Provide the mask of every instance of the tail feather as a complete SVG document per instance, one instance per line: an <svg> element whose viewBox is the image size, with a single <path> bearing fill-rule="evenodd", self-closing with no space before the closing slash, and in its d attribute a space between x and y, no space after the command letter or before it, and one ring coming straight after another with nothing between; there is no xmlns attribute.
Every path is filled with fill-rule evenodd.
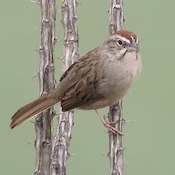
<svg viewBox="0 0 175 175"><path fill-rule="evenodd" d="M57 98L49 97L46 95L47 96L43 96L32 102L26 105L21 108L13 115L11 119L11 123L10 125L11 129L22 123L28 119L29 119L33 116L39 113L55 104L59 101Z"/></svg>

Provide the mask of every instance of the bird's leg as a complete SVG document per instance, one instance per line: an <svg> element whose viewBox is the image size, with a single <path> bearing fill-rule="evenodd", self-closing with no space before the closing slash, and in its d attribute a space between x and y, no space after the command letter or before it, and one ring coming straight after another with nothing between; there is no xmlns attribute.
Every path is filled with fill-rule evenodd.
<svg viewBox="0 0 175 175"><path fill-rule="evenodd" d="M113 133L115 134L119 133L117 134L123 135L123 133L116 128L115 129L112 125L118 122L111 122L111 123L106 121L104 117L104 116L101 115L97 109L95 109L95 111L99 117L104 126Z"/></svg>

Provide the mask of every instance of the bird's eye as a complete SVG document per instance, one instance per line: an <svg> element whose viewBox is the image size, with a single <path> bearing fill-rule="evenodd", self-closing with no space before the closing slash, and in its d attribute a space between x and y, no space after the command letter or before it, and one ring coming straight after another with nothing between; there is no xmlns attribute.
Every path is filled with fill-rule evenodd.
<svg viewBox="0 0 175 175"><path fill-rule="evenodd" d="M120 48L123 44L123 41L120 39L117 40L117 44Z"/></svg>

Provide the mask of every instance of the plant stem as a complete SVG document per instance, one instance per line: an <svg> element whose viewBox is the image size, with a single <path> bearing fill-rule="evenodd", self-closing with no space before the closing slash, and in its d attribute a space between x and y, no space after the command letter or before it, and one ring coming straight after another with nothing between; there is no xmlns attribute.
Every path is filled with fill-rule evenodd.
<svg viewBox="0 0 175 175"><path fill-rule="evenodd" d="M111 132L109 132L109 151L110 167L111 175L123 175L123 168L124 164L123 157L123 152L122 135L118 134L114 134ZM114 34L116 31L121 29L122 28L124 19L123 14L123 0L111 0L110 8L109 13L110 20L109 23L109 31L110 35ZM109 120L109 122L114 122L115 124L115 128L122 132L124 121L122 114L122 101L121 99L118 103L111 107L110 108L108 116Z"/></svg>
<svg viewBox="0 0 175 175"><path fill-rule="evenodd" d="M54 74L55 70L54 65L54 51L56 40L55 34L56 6L56 1L54 0L40 0L37 2L39 2L41 10L41 45L39 49L40 61L39 75L40 95L43 95L53 90L55 86L55 81ZM51 125L52 119L55 113L53 107L51 107L43 112L37 116L35 124L36 134L35 146L36 150L36 165L34 174L37 175L50 175L51 150L52 144Z"/></svg>
<svg viewBox="0 0 175 175"><path fill-rule="evenodd" d="M70 155L68 150L70 145L72 128L74 123L74 113L73 111L65 112L65 113L61 111L60 114L58 121L58 124L56 136L55 135L52 151L52 175L66 175L66 171L67 159L68 159ZM64 60L63 58L64 66L64 70L66 70L73 62L77 60L79 56L78 51L78 37L77 16L77 4L76 0L62 0L61 4L62 16L62 21L64 29Z"/></svg>

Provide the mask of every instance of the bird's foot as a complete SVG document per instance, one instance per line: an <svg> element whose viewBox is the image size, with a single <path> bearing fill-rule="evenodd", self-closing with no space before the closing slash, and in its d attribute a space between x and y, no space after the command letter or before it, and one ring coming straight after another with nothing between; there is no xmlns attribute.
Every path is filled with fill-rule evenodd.
<svg viewBox="0 0 175 175"><path fill-rule="evenodd" d="M118 134L122 136L125 135L123 133L113 126L116 124L117 122L118 124L118 121L114 122L110 122L106 121L105 117L101 115L98 111L99 110L95 110L101 121L106 128L114 134Z"/></svg>
<svg viewBox="0 0 175 175"><path fill-rule="evenodd" d="M118 134L123 136L124 134L116 128L114 126L117 122L118 124L118 121L114 122L108 122L105 120L105 116L104 118L103 116L104 122L102 122L105 127L114 134Z"/></svg>

